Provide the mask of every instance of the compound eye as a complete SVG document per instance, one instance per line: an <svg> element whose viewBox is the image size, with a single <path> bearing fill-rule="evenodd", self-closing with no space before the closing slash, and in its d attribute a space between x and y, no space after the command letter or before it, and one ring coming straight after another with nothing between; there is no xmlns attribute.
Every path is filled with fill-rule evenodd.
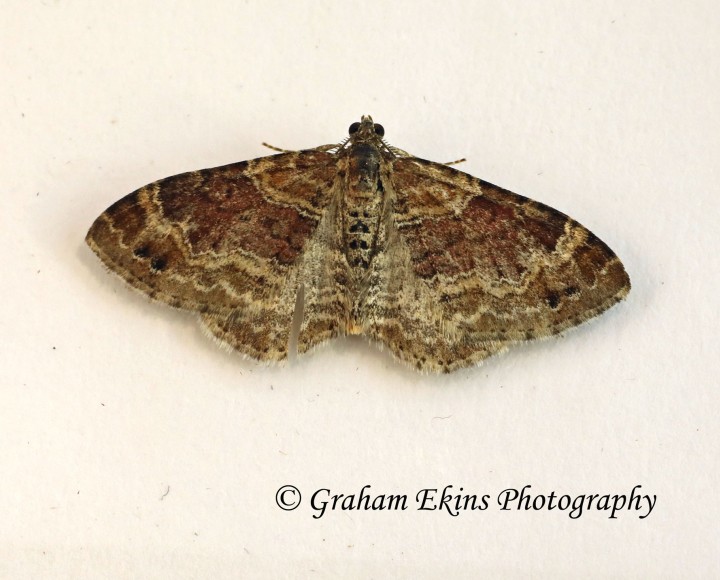
<svg viewBox="0 0 720 580"><path fill-rule="evenodd" d="M360 122L355 122L350 125L350 126L348 130L349 134L351 135L355 133L359 130L360 126Z"/></svg>
<svg viewBox="0 0 720 580"><path fill-rule="evenodd" d="M378 124L374 124L374 130L377 135L381 137L383 137L385 132L384 128L382 125Z"/></svg>

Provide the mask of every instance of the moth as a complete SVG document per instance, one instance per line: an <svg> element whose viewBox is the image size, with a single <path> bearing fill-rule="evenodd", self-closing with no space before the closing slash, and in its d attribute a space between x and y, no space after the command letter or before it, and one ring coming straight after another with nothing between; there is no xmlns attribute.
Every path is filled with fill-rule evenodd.
<svg viewBox="0 0 720 580"><path fill-rule="evenodd" d="M106 266L132 286L160 302L198 313L203 326L224 344L259 361L281 361L287 357L296 302L302 310L297 349L301 354L340 335L363 335L422 372L448 372L477 363L514 343L552 336L596 316L627 296L631 283L621 261L610 248L587 229L559 211L486 182L444 164L424 160L386 143L382 126L365 115L349 127L349 136L341 142L172 176L147 185L112 204L92 225L85 240Z"/></svg>

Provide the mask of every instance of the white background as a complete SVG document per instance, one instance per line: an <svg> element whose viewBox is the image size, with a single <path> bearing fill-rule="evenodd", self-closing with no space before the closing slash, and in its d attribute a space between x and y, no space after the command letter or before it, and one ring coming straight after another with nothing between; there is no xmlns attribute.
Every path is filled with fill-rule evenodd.
<svg viewBox="0 0 720 580"><path fill-rule="evenodd" d="M720 11L716 1L642 1L268 2L4 0L0 28L0 247L2 251L0 325L0 576L5 578L464 577L711 577L720 575L718 379L718 191L720 151ZM339 141L362 113L385 125L389 143L436 162L468 157L460 169L561 209L592 229L622 257L634 285L628 301L563 338L522 346L477 368L440 377L416 375L360 339L342 339L282 367L267 368L223 351L204 336L193 317L147 301L105 270L82 240L93 219L120 196L163 176L265 155L262 140L293 150ZM414 495L420 488L449 486L492 496L488 510L460 513L408 511L336 511L314 520L308 498L319 487L354 495L368 483L372 492ZM649 518L624 509L613 521L594 509L573 520L561 511L500 511L493 498L503 489L529 485L536 494L629 494L635 484L658 499ZM275 491L283 484L295 484L305 496L298 510L285 513L275 505Z"/></svg>

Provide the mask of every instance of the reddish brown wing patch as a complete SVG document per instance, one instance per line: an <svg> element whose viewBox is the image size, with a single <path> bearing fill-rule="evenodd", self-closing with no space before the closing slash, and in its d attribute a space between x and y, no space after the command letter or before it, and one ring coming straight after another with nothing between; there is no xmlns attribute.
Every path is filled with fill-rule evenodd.
<svg viewBox="0 0 720 580"><path fill-rule="evenodd" d="M132 285L150 296L173 306L206 313L212 320L211 330L223 340L257 358L283 358L285 345L274 327L286 325L288 335L298 280L294 268L300 259L304 246L311 237L329 200L336 171L334 156L320 151L300 151L173 176L145 186L115 203L94 222L87 235L86 241L108 267ZM268 335L267 343L240 348L236 339L226 334L248 317L256 324L250 336ZM229 318L227 325L216 322L220 318ZM272 325L273 329L263 329L263 324Z"/></svg>
<svg viewBox="0 0 720 580"><path fill-rule="evenodd" d="M259 188L252 175L248 175L246 163L232 166L173 176L159 182L155 198L159 212L166 221L181 230L189 252L193 256L214 254L220 256L226 256L242 250L261 260L273 260L283 267L294 263L317 223L317 217L303 214L293 205L280 205ZM287 188L297 187L298 183L285 183Z"/></svg>

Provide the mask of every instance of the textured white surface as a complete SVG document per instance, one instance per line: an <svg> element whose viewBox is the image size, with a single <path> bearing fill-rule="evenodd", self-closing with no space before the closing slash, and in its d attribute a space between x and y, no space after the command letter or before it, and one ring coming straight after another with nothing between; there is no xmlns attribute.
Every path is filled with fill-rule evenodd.
<svg viewBox="0 0 720 580"><path fill-rule="evenodd" d="M353 577L569 577L711 577L720 575L718 327L718 163L720 159L720 12L715 1L504 2L238 2L5 0L0 28L0 180L2 261L0 327L0 577L118 578ZM436 162L467 156L463 170L563 210L594 231L623 258L634 285L627 302L564 338L522 347L477 369L442 377L417 376L360 340L342 340L282 368L265 368L218 350L189 316L149 302L106 273L82 240L93 219L115 200L147 182L175 173L265 155L262 140L287 148L305 148L340 140L362 113L385 125L389 143ZM540 494L628 494L635 485L658 497L654 511L644 520L625 510L612 521L605 512L589 511L577 520L555 511L499 511L493 498L505 488L529 485ZM408 511L330 512L315 520L308 499L320 487L351 495L368 483L376 493L404 493L411 499ZM492 498L488 510L459 514L417 511L412 499L419 489L449 485ZM295 484L305 497L297 511L283 512L275 504L275 491L283 484Z"/></svg>

